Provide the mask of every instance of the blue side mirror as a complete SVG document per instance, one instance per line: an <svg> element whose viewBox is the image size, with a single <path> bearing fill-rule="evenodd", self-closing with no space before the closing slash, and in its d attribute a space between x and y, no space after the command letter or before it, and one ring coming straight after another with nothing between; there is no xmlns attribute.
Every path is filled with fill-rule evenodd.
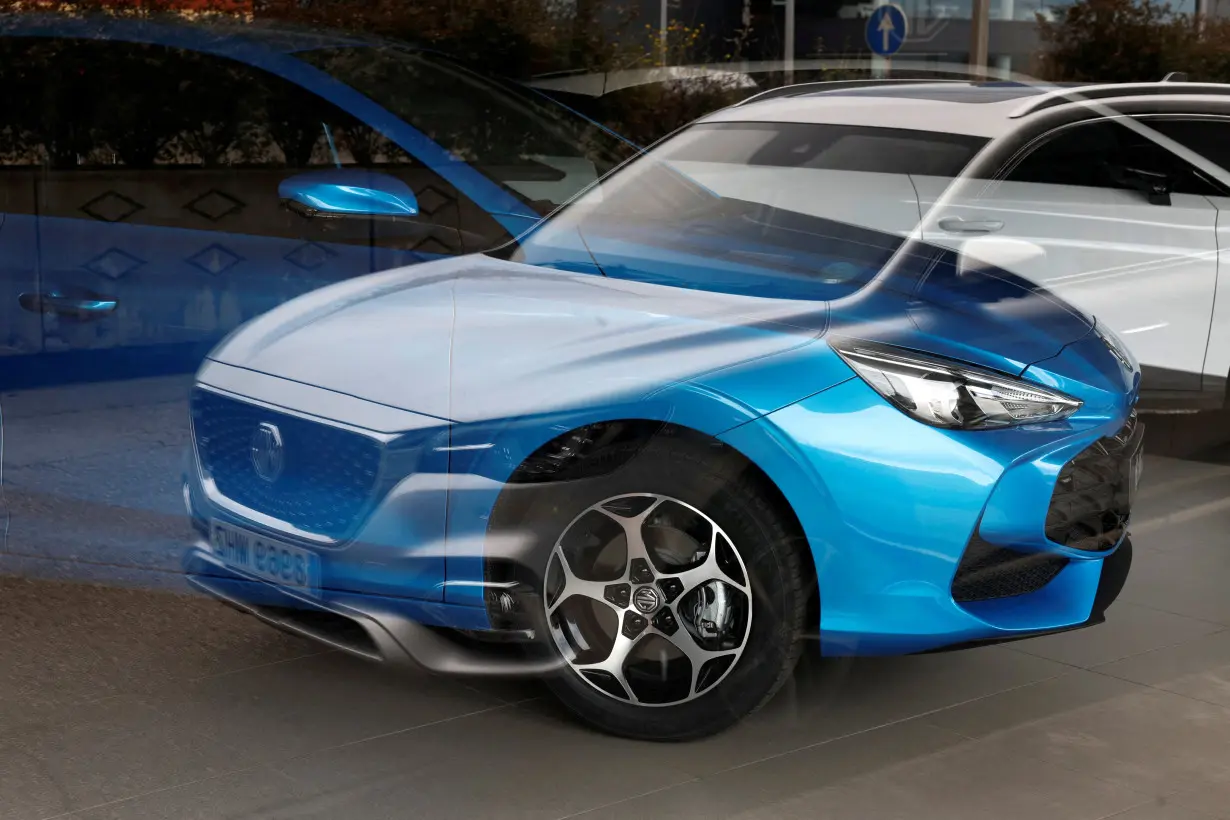
<svg viewBox="0 0 1230 820"><path fill-rule="evenodd" d="M336 168L302 173L284 180L279 185L279 196L287 207L307 217L338 218L368 218L403 219L416 217L420 213L417 200L412 190L404 181L388 175L363 169Z"/></svg>

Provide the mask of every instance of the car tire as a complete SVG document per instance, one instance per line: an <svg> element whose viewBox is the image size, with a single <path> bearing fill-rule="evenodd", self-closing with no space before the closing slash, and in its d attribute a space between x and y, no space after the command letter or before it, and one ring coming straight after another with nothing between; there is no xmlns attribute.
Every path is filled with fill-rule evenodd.
<svg viewBox="0 0 1230 820"><path fill-rule="evenodd" d="M536 591L525 604L538 641L536 652L553 654L563 665L548 681L549 688L572 713L591 725L611 734L650 741L684 741L720 733L764 705L792 675L801 651L812 573L792 515L760 472L727 449L674 436L658 436L650 443L616 444L582 458L548 483L530 486L529 492L507 493L492 516L492 530L519 536L531 545L517 571L519 580ZM611 672L616 649L628 653L617 674ZM649 609L647 588L658 592L658 609ZM563 572L559 556L569 555L571 574ZM654 579L631 575L647 566ZM670 578L688 582L681 593ZM634 543L639 532L645 553ZM646 622L638 634L636 616Z"/></svg>

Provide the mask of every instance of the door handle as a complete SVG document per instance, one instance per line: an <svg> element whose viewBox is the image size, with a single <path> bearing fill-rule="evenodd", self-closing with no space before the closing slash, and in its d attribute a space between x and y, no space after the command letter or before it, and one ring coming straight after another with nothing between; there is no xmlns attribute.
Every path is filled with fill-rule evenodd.
<svg viewBox="0 0 1230 820"><path fill-rule="evenodd" d="M47 313L70 316L83 319L92 318L99 318L113 312L118 307L118 299L90 295L82 296L67 296L57 293L31 293L19 295L19 304L25 310L37 313Z"/></svg>
<svg viewBox="0 0 1230 820"><path fill-rule="evenodd" d="M953 233L992 233L1000 230L1005 226L1001 220L968 220L958 217L947 217L939 220L938 224L942 231Z"/></svg>

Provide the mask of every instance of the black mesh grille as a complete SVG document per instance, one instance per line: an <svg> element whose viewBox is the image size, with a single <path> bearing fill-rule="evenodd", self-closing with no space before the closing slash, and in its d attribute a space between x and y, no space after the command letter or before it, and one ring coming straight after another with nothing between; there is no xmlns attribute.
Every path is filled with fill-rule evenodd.
<svg viewBox="0 0 1230 820"><path fill-rule="evenodd" d="M1090 551L1100 551L1112 548L1122 537L1130 515L1133 484L1133 458L1139 451L1144 429L1134 414L1115 436L1102 438L1086 449L1065 465L1059 474L1048 511L1045 533L1050 540L1073 548Z"/></svg>
<svg viewBox="0 0 1230 820"><path fill-rule="evenodd" d="M192 411L197 450L204 470L212 478L218 491L230 500L308 532L336 539L344 537L355 527L375 491L382 458L382 447L377 441L349 431L241 402L202 389L193 394ZM283 443L284 465L280 475L272 482L256 474L251 455L253 438L262 422L276 424Z"/></svg>
<svg viewBox="0 0 1230 820"><path fill-rule="evenodd" d="M952 585L953 599L959 602L971 602L1016 596L1036 592L1051 582L1068 563L1068 559L1063 556L1045 553L1022 553L990 544L975 536L970 542L959 566Z"/></svg>

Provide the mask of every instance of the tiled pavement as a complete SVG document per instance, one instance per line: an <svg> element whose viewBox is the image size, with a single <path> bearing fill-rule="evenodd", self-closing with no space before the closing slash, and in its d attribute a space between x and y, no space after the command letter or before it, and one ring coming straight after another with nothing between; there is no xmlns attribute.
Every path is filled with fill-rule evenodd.
<svg viewBox="0 0 1230 820"><path fill-rule="evenodd" d="M0 581L0 818L166 818L568 818L851 818L855 820L1095 820L1210 820L1230 812L1230 465L1152 458L1137 516L1135 565L1125 592L1105 625L1077 633L951 654L851 661L807 659L789 687L764 711L722 737L685 745L642 744L604 737L572 723L535 684L503 682L474 684L390 671L318 649L203 600L156 592L12 579Z"/></svg>

